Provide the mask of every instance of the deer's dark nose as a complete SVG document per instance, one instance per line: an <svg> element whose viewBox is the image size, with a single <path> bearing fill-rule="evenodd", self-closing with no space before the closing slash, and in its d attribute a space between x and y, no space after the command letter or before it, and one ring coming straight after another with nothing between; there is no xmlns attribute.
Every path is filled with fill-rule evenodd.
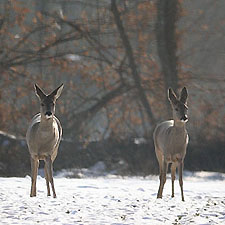
<svg viewBox="0 0 225 225"><path fill-rule="evenodd" d="M52 114L52 112L48 111L44 114L47 116L51 116Z"/></svg>
<svg viewBox="0 0 225 225"><path fill-rule="evenodd" d="M181 119L181 120L186 121L188 120L187 116L185 114Z"/></svg>

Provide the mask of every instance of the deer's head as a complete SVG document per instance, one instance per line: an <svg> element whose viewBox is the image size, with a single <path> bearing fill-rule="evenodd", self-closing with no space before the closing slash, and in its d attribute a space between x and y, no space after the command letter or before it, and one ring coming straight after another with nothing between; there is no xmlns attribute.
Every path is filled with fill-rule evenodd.
<svg viewBox="0 0 225 225"><path fill-rule="evenodd" d="M186 123L188 120L187 112L188 110L187 103L187 99L188 95L186 87L184 87L181 92L180 97L179 99L170 87L168 91L168 97L171 103L173 111L173 117L175 121Z"/></svg>
<svg viewBox="0 0 225 225"><path fill-rule="evenodd" d="M34 85L36 95L37 95L40 101L40 112L42 117L46 119L48 119L52 118L55 112L55 105L56 101L61 94L63 88L63 84L62 84L52 92L48 95L45 94L37 84Z"/></svg>

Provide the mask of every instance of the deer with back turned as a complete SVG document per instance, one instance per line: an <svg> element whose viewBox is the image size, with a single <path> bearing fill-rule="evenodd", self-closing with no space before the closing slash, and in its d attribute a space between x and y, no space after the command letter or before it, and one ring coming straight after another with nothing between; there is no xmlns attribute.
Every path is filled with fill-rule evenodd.
<svg viewBox="0 0 225 225"><path fill-rule="evenodd" d="M28 128L26 135L26 139L30 155L31 165L31 187L30 196L32 197L36 196L36 183L38 171L39 164L39 160L44 160L45 164L44 169L47 188L47 195L50 196L50 188L49 184L50 182L52 189L54 199L56 196L53 179L53 163L57 155L59 145L61 140L62 134L62 128L60 122L55 115L55 106L57 98L59 97L61 93L63 88L63 84L54 90L51 94L47 95L35 83L35 92L38 97L40 101L40 113L36 114L33 118Z"/></svg>
<svg viewBox="0 0 225 225"><path fill-rule="evenodd" d="M168 164L171 163L171 168L172 190L172 197L174 197L174 184L176 169L178 166L179 178L179 183L181 191L182 201L184 201L183 186L183 173L184 159L186 154L186 150L188 142L188 134L186 128L186 122L188 121L187 110L188 112L187 101L188 94L186 88L184 87L181 92L180 98L177 97L171 88L169 88L168 93L168 98L171 104L173 113L173 120L165 121L156 126L153 136L156 156L159 164L160 176L160 183L157 198L162 198L163 189L166 181L166 176L167 172Z"/></svg>

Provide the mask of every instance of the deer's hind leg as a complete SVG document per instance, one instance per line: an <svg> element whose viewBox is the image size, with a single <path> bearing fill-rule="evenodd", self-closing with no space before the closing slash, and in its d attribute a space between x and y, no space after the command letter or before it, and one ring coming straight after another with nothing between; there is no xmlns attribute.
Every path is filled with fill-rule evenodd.
<svg viewBox="0 0 225 225"><path fill-rule="evenodd" d="M36 184L37 176L38 172L39 162L38 158L36 156L35 158L31 157L31 186L30 197L32 197L36 196Z"/></svg>
<svg viewBox="0 0 225 225"><path fill-rule="evenodd" d="M162 198L163 189L166 181L166 176L167 172L168 164L166 161L166 160L163 159L163 161L161 167L160 182L159 190L158 191L157 198Z"/></svg>
<svg viewBox="0 0 225 225"><path fill-rule="evenodd" d="M155 151L159 166L159 176L160 184L157 196L157 198L162 198L162 196L160 196L160 188L162 179L163 171L163 156L161 151L155 144Z"/></svg>
<svg viewBox="0 0 225 225"><path fill-rule="evenodd" d="M162 152L159 148L155 146L155 151L159 166L159 180L161 180L162 173L162 169L163 165L162 166L163 161L163 157Z"/></svg>

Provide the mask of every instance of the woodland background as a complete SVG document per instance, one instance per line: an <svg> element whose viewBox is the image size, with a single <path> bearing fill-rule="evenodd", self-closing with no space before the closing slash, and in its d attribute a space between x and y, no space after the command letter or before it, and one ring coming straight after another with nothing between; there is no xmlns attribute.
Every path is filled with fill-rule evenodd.
<svg viewBox="0 0 225 225"><path fill-rule="evenodd" d="M39 111L39 103L32 86L37 83L48 93L63 82L65 86L63 92L56 105L56 114L63 126L63 140L60 146L59 153L54 165L55 170L90 167L101 160L107 166L103 169L123 175L146 175L159 172L153 145L152 134L156 124L171 117L171 110L167 96L167 88L171 87L178 93L184 85L188 88L189 121L187 125L190 140L185 161L185 170L207 170L225 172L225 79L224 75L225 61L225 0L132 0L38 0L0 0L0 168L0 176L22 176L30 172L29 154L24 139L29 120Z"/></svg>

